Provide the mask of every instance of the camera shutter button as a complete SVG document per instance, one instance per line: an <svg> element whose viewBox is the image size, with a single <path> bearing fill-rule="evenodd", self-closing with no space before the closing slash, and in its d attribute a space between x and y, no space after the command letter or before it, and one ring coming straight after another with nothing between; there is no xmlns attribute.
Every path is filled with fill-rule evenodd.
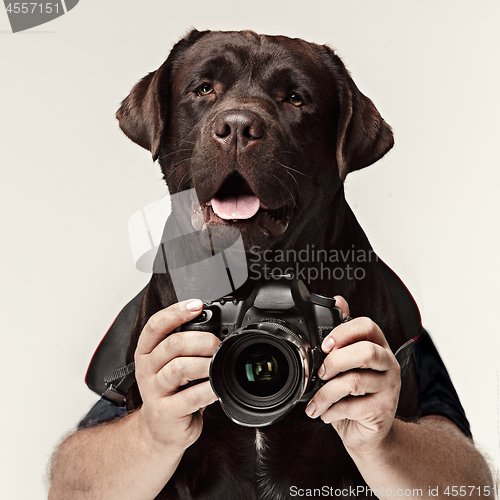
<svg viewBox="0 0 500 500"><path fill-rule="evenodd" d="M207 309L202 311L199 315L189 322L189 324L198 324L203 323L209 320L212 316L212 311L209 309Z"/></svg>

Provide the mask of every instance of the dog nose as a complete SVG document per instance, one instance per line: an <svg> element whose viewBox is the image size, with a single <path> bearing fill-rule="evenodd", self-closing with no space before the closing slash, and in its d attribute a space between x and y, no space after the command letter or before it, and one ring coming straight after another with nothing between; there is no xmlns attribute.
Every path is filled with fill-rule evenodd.
<svg viewBox="0 0 500 500"><path fill-rule="evenodd" d="M250 112L239 110L223 112L215 121L213 127L213 137L216 143L225 150L237 149L241 152L246 152L254 146L259 143L264 134L264 121L256 115Z"/></svg>

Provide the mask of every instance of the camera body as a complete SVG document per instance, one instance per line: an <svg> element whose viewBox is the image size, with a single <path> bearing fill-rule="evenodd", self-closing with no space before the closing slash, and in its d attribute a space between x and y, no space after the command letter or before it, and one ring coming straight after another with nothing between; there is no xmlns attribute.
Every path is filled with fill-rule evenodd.
<svg viewBox="0 0 500 500"><path fill-rule="evenodd" d="M324 358L321 343L334 327L342 322L342 313L335 305L335 299L308 292L304 282L289 275L271 276L256 282L244 297L227 297L205 303L203 312L195 319L181 326L177 331L209 331L222 340L211 361L209 378L214 391L229 418L240 425L255 427L270 425L285 415L300 401L308 401L321 386L317 371Z"/></svg>

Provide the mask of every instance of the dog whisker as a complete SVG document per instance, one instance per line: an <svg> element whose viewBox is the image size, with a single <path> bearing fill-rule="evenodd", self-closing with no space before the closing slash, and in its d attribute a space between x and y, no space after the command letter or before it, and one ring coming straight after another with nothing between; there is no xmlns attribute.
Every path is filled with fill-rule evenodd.
<svg viewBox="0 0 500 500"><path fill-rule="evenodd" d="M180 142L194 145L197 142L193 140L191 140L181 139L177 137L169 136L164 136L164 138L169 139L174 139L176 143L180 143Z"/></svg>
<svg viewBox="0 0 500 500"><path fill-rule="evenodd" d="M172 169L167 176L164 176L164 180L167 182L169 178L173 175L183 162L187 160L188 159L185 159L175 164Z"/></svg>
<svg viewBox="0 0 500 500"><path fill-rule="evenodd" d="M187 182L189 182L196 174L202 170L202 168L200 167L198 168L193 172L191 174L186 181Z"/></svg>
<svg viewBox="0 0 500 500"><path fill-rule="evenodd" d="M187 158L183 159L177 162L172 165L171 164L171 168L177 168L182 164L184 163L192 160L196 158L190 157Z"/></svg>
<svg viewBox="0 0 500 500"><path fill-rule="evenodd" d="M180 188L184 183L189 181L196 173L200 171L200 169L199 167L196 171L190 174L189 169L180 180L177 187L177 190L180 190ZM189 160L196 159L196 157L194 158L189 158ZM187 180L185 181L186 176L188 176L189 175L189 176Z"/></svg>
<svg viewBox="0 0 500 500"><path fill-rule="evenodd" d="M315 219L318 225L318 231L319 233L322 229L324 224L321 223L317 213L316 214L316 210L312 210L311 212Z"/></svg>
<svg viewBox="0 0 500 500"><path fill-rule="evenodd" d="M179 149L164 155L158 158L158 161L162 159L177 153L184 152L189 151L187 152L191 152L194 150L191 148L187 149Z"/></svg>
<svg viewBox="0 0 500 500"><path fill-rule="evenodd" d="M298 182L294 175L285 168L285 172L290 175L297 186L298 189L300 189ZM283 167L285 167L285 166L281 164L279 162L277 163Z"/></svg>
<svg viewBox="0 0 500 500"><path fill-rule="evenodd" d="M285 169L286 169L286 171L290 170L304 176L308 178L310 178L312 177L308 175L293 168L283 164L279 162L275 162L279 165Z"/></svg>
<svg viewBox="0 0 500 500"><path fill-rule="evenodd" d="M165 183L166 182L167 182L169 178L173 175L180 166L184 163L191 160L197 159L200 157L190 157L179 161L172 165L171 166L172 169L167 176L164 176Z"/></svg>
<svg viewBox="0 0 500 500"><path fill-rule="evenodd" d="M281 181L275 174L272 174L275 178L288 192L296 208L297 206L296 202L292 193L286 185L286 184ZM284 200L284 197L283 198Z"/></svg>

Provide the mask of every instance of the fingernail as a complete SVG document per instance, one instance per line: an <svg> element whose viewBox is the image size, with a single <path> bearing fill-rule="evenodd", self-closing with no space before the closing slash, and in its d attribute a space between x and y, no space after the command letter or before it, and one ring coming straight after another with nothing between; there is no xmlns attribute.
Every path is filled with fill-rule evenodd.
<svg viewBox="0 0 500 500"><path fill-rule="evenodd" d="M313 417L314 414L316 410L315 404L311 401L310 401L306 408L306 413L309 417Z"/></svg>
<svg viewBox="0 0 500 500"><path fill-rule="evenodd" d="M190 300L183 302L181 302L180 305L181 310L195 311L200 310L203 306L203 302L199 299L192 299L194 300Z"/></svg>
<svg viewBox="0 0 500 500"><path fill-rule="evenodd" d="M322 348L324 352L330 352L333 348L335 346L335 342L333 338L334 337L329 336L324 340Z"/></svg>
<svg viewBox="0 0 500 500"><path fill-rule="evenodd" d="M326 370L324 364L322 364L319 369L318 371L318 375L321 379L325 374Z"/></svg>

